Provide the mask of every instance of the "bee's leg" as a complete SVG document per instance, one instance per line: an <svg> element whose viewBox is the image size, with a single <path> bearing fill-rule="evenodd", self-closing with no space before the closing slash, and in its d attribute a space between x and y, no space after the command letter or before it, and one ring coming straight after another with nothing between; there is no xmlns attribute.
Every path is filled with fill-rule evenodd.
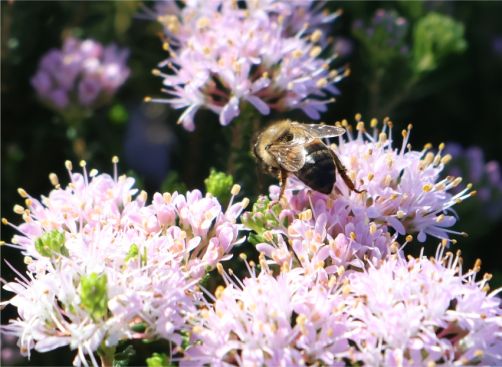
<svg viewBox="0 0 502 367"><path fill-rule="evenodd" d="M367 190L358 190L356 189L354 184L347 174L346 169L342 162L341 162L336 154L330 149L330 151L334 160L337 169L345 183L349 188L350 190L355 192L358 193L362 193L366 191Z"/></svg>
<svg viewBox="0 0 502 367"><path fill-rule="evenodd" d="M285 170L281 168L279 174L279 179L281 188L279 197L278 201L280 201L282 197L283 197L287 182L288 174L289 173Z"/></svg>

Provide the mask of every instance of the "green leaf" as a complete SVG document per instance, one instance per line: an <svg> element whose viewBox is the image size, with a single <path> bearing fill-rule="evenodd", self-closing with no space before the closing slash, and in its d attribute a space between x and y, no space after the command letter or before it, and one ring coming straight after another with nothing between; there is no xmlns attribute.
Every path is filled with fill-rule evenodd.
<svg viewBox="0 0 502 367"><path fill-rule="evenodd" d="M115 354L112 366L115 367L127 367L131 358L135 356L136 352L132 345L128 345L124 350Z"/></svg>

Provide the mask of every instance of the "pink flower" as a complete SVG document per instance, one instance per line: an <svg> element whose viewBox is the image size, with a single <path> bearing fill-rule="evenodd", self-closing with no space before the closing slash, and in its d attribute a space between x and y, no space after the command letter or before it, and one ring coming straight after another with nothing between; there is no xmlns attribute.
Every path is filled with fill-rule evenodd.
<svg viewBox="0 0 502 367"><path fill-rule="evenodd" d="M486 276L480 281L474 280L480 265L464 274L461 271L460 259L451 253L444 253L444 246L440 245L434 259L430 260L423 256L406 260L397 256L388 258L377 266L370 266L366 272L353 272L348 275L350 293L358 302L346 310L354 321L356 326L352 335L358 351L353 361L360 360L364 365L381 366L442 364L487 365L497 365L502 362L502 316L500 299L496 295L497 291L488 294L485 285L490 276Z"/></svg>
<svg viewBox="0 0 502 367"><path fill-rule="evenodd" d="M349 348L346 336L348 321L344 314L332 311L343 304L341 294L334 292L330 294L328 290L320 285L310 288L300 272L296 271L281 273L275 278L262 260L263 271L258 275L250 268L252 276L241 281L223 273L227 286L218 290L213 304L203 308L193 322L192 337L192 346L187 349L181 366L201 365L230 366L265 365L276 366L282 365L293 366L313 365L317 363L329 365L344 365L342 358L347 355Z"/></svg>

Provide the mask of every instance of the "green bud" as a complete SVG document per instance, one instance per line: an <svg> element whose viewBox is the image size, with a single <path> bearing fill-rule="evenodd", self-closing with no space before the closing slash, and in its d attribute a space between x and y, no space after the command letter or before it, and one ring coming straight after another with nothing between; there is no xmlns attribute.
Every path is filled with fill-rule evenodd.
<svg viewBox="0 0 502 367"><path fill-rule="evenodd" d="M147 366L150 367L168 367L173 366L169 361L169 360L168 356L164 353L153 353L151 357L146 359Z"/></svg>
<svg viewBox="0 0 502 367"><path fill-rule="evenodd" d="M467 43L464 37L464 28L463 24L448 16L433 12L419 19L414 29L413 60L413 70L418 74L431 71L437 68L444 58L452 54L463 52L467 47Z"/></svg>
<svg viewBox="0 0 502 367"><path fill-rule="evenodd" d="M139 322L141 323L137 323L131 326L131 330L135 331L133 332L141 333L145 332L146 328L147 328L147 324L143 322Z"/></svg>
<svg viewBox="0 0 502 367"><path fill-rule="evenodd" d="M58 254L67 255L67 251L64 246L65 242L65 233L57 230L53 230L53 231L45 233L41 236L35 241L35 247L38 252L43 256L48 257Z"/></svg>
<svg viewBox="0 0 502 367"><path fill-rule="evenodd" d="M260 196L256 202L253 205L252 211L244 213L241 218L243 224L248 228L254 231L256 233L250 233L247 240L252 244L254 244L265 241L262 235L265 231L284 225L288 224L284 222L280 224L278 220L282 207L278 202L272 203L268 197Z"/></svg>
<svg viewBox="0 0 502 367"><path fill-rule="evenodd" d="M230 197L231 193L230 192L234 183L233 177L222 172L219 172L214 169L211 169L209 177L204 180L206 192L211 194L217 198L223 206L224 205L229 202Z"/></svg>
<svg viewBox="0 0 502 367"><path fill-rule="evenodd" d="M91 273L90 275L81 277L80 284L80 289L81 305L91 316L93 320L103 319L107 315L108 311L107 304L108 300L107 291L107 276L104 274L99 275L96 273Z"/></svg>

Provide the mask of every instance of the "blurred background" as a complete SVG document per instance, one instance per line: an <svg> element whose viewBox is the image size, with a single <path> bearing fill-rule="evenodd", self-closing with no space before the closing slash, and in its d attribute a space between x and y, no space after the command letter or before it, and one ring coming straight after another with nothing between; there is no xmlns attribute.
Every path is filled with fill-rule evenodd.
<svg viewBox="0 0 502 367"><path fill-rule="evenodd" d="M100 172L111 172L111 157L118 154L120 171L135 176L139 186L147 191L202 188L212 166L225 172L230 130L219 126L217 115L207 111L198 112L195 119L197 128L192 134L175 123L181 113L164 104L143 103L144 96L163 97L160 91L162 80L150 72L168 55L162 48L161 27L148 13L153 4L139 1L116 2L106 1L37 2L1 1L1 123L1 216L15 222L19 218L12 213L12 207L22 199L15 193L19 186L35 196L47 194L51 189L48 174L55 171L65 183L64 161L68 159L75 163L84 158ZM350 66L351 74L338 85L342 93L321 118L328 123L345 118L352 122L355 113L361 113L365 121L389 116L396 127L396 140L400 143L399 131L413 122L411 144L417 149L430 142L436 147L443 142L454 157L445 174L462 175L465 183L472 182L479 195L459 205L457 209L460 219L454 229L469 233L468 238L458 238L457 248L463 250L465 267L472 267L476 258L481 258L483 270L494 274L491 288L502 287L502 182L499 165L502 157L502 2L431 2L409 1L333 2L326 3L331 12L343 9L343 14L332 27L333 51L339 54L338 64ZM105 45L114 44L129 51L127 62L130 74L121 87L96 103L69 115L61 112L37 94L32 79L36 74L41 59L50 49L62 47L64 40L70 36L80 39L93 39ZM16 352L15 341L2 337L2 365L21 365L29 363ZM21 255L15 250L2 246L2 279L11 280L14 276L3 260L7 259L17 269L23 268ZM32 355L31 365L60 365L70 360L58 352ZM1 240L8 242L13 233L10 227L2 226ZM286 115L302 122L309 119L299 111ZM15 315L6 309L2 314L2 324ZM280 116L272 115L263 118L263 124ZM241 182L245 189L253 190L246 182ZM11 296L2 292L2 298Z"/></svg>

